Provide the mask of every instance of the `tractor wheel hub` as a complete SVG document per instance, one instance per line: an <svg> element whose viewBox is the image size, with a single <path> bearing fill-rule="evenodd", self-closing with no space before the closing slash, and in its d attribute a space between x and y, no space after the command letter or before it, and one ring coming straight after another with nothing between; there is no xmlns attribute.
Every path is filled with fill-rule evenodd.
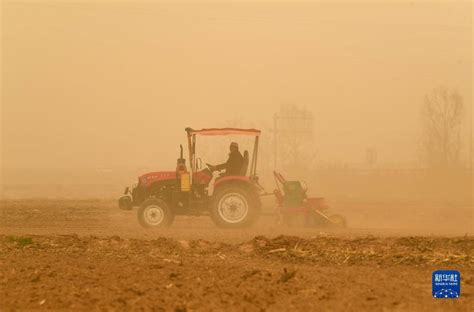
<svg viewBox="0 0 474 312"><path fill-rule="evenodd" d="M219 200L218 207L218 211L221 218L225 221L229 223L236 223L240 222L245 219L248 213L248 202L246 198L242 195L238 193L229 193L224 196Z"/></svg>

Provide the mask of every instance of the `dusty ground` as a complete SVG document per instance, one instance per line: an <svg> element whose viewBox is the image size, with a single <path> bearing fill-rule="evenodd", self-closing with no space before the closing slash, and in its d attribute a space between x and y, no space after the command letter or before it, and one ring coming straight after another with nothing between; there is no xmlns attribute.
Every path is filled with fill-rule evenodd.
<svg viewBox="0 0 474 312"><path fill-rule="evenodd" d="M244 231L228 231L217 229L206 219L180 218L172 229L148 232L138 227L134 213L120 212L113 201L65 201L30 200L26 201L1 201L0 217L0 310L145 310L205 311L212 310L283 311L287 310L360 311L474 311L474 237L454 231L442 236L431 235L424 230L380 227L369 229L363 227L349 230L307 229L289 229L276 226L271 218L264 219L257 227ZM461 271L461 298L454 300L436 300L431 297L431 274L434 269L452 269Z"/></svg>

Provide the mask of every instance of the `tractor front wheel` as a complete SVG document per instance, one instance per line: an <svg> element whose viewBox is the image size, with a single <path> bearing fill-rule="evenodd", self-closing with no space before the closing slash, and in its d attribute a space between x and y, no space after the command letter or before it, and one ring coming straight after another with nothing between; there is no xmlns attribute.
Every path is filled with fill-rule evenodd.
<svg viewBox="0 0 474 312"><path fill-rule="evenodd" d="M161 199L151 199L145 200L138 210L138 220L141 226L148 228L158 228L169 227L172 223L174 219L174 215L167 204Z"/></svg>
<svg viewBox="0 0 474 312"><path fill-rule="evenodd" d="M258 219L260 208L256 194L252 194L247 188L236 186L225 186L215 192L211 205L211 217L217 226L224 228L240 228L249 226L255 222Z"/></svg>

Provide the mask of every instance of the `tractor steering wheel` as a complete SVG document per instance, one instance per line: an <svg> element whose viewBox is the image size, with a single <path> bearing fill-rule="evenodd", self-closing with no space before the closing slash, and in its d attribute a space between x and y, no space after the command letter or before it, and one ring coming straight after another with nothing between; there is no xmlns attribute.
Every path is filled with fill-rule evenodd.
<svg viewBox="0 0 474 312"><path fill-rule="evenodd" d="M211 172L215 171L214 170L213 168L214 166L208 163L206 163L206 165Z"/></svg>
<svg viewBox="0 0 474 312"><path fill-rule="evenodd" d="M217 167L208 163L206 163L207 166L211 172L217 171L221 171L219 170L214 167Z"/></svg>

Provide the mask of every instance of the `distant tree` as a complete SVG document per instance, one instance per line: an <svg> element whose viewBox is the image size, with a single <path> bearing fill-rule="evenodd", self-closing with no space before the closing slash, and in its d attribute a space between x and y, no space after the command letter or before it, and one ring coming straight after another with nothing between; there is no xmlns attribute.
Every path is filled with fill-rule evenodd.
<svg viewBox="0 0 474 312"><path fill-rule="evenodd" d="M421 146L423 159L427 166L434 169L449 168L460 163L460 154L462 146L461 141L461 128L462 122L465 112L462 98L458 92L444 87L438 87L425 96L424 104L421 111L422 131L422 137Z"/></svg>

